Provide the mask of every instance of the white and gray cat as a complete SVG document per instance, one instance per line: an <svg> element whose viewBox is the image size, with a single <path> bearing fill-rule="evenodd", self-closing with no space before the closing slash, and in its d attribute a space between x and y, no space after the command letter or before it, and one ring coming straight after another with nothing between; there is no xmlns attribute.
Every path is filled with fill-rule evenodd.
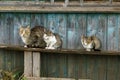
<svg viewBox="0 0 120 80"><path fill-rule="evenodd" d="M99 38L95 36L86 36L82 35L81 38L81 42L83 46L86 50L86 51L90 51L95 50L93 51L100 50L101 46L101 42Z"/></svg>
<svg viewBox="0 0 120 80"><path fill-rule="evenodd" d="M43 36L43 38L46 43L47 44L46 49L61 49L62 45L62 41L59 35L54 33L53 32L44 30L45 32Z"/></svg>

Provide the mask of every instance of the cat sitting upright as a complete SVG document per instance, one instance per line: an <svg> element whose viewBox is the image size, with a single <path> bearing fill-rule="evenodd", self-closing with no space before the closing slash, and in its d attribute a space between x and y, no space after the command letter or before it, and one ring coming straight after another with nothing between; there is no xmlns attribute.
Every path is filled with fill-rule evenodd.
<svg viewBox="0 0 120 80"><path fill-rule="evenodd" d="M61 49L62 45L62 41L59 35L51 32L51 31L44 30L45 32L43 36L43 38L46 43L47 44L46 49Z"/></svg>
<svg viewBox="0 0 120 80"><path fill-rule="evenodd" d="M30 28L29 26L25 27L23 27L21 26L19 30L19 34L21 37L21 38L25 45L24 47L28 47L41 48L45 48L46 46L46 44L44 40L43 39L44 30L45 28L41 26L36 26L31 29Z"/></svg>
<svg viewBox="0 0 120 80"><path fill-rule="evenodd" d="M101 46L101 43L99 39L95 36L87 36L89 37L82 35L81 38L81 42L83 46L86 50L86 51L90 51L95 50L93 51L100 50Z"/></svg>

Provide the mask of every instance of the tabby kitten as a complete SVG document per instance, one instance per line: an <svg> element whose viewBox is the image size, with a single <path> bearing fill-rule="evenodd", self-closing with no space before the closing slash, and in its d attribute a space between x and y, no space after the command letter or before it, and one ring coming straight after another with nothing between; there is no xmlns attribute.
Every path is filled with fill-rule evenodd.
<svg viewBox="0 0 120 80"><path fill-rule="evenodd" d="M59 35L55 33L53 33L50 31L45 31L44 36L43 34L43 38L46 43L47 44L46 49L61 49L62 45L62 41Z"/></svg>
<svg viewBox="0 0 120 80"><path fill-rule="evenodd" d="M83 46L86 50L86 51L90 51L95 50L93 51L100 50L101 44L100 40L95 36L89 36L89 37L82 35L81 38L81 42Z"/></svg>
<svg viewBox="0 0 120 80"><path fill-rule="evenodd" d="M41 48L45 48L46 46L46 44L44 40L43 39L44 30L45 28L41 26L36 26L31 29L30 28L28 25L26 28L25 28L21 26L19 30L19 34L21 37L21 38L25 45L24 47L36 47L34 48L38 47Z"/></svg>

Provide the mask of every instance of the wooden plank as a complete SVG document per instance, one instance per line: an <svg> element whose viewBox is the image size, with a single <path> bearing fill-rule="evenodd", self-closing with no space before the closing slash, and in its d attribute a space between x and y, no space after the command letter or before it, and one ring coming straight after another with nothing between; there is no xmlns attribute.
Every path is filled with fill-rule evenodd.
<svg viewBox="0 0 120 80"><path fill-rule="evenodd" d="M118 32L117 37L118 35L117 39L118 37L118 51L120 51L120 35L119 37L120 33L120 25L119 27L120 23L120 15L117 15L118 21L117 25L118 27L118 31L117 29Z"/></svg>
<svg viewBox="0 0 120 80"><path fill-rule="evenodd" d="M4 28L6 28L2 26L4 26L4 21L5 15L4 14L0 14L0 19L1 17L0 22L0 33L1 31L0 36L0 42L1 44L4 43L4 37L5 39L4 34ZM1 49L0 52L0 64L4 64L2 65L0 65L0 69L5 69L5 63L4 59L6 59L4 57L5 53L4 55L4 50Z"/></svg>
<svg viewBox="0 0 120 80"><path fill-rule="evenodd" d="M25 51L24 54L24 75L30 77L34 76L33 75L33 64L32 59L33 55L32 57L32 52Z"/></svg>
<svg viewBox="0 0 120 80"><path fill-rule="evenodd" d="M118 55L117 60L118 63L116 65L117 70L116 75L116 80L119 80L120 78L119 73L120 75L120 57Z"/></svg>
<svg viewBox="0 0 120 80"><path fill-rule="evenodd" d="M48 54L45 54L41 53L41 67L40 65L41 69L41 72L40 73L42 77L48 77L48 67L49 69L48 65L48 61L47 63L48 59Z"/></svg>
<svg viewBox="0 0 120 80"><path fill-rule="evenodd" d="M95 59L96 63L95 64L95 74L97 75L93 76L96 78L93 80L106 80L107 74L107 61L106 56L97 56Z"/></svg>
<svg viewBox="0 0 120 80"><path fill-rule="evenodd" d="M116 6L117 7L43 7L35 6L37 7L31 6L32 7L28 6L27 7L25 6L0 6L0 12L22 12L31 13L29 12L36 13L54 13L52 12L57 13L71 13L69 12L78 13L120 13L120 7Z"/></svg>
<svg viewBox="0 0 120 80"><path fill-rule="evenodd" d="M68 64L67 66L68 62L68 55L64 54L65 55L61 54L58 54L57 56L58 62L58 66L57 64L58 70L58 77L60 78L64 77L68 77ZM62 65L62 66L61 67L61 65Z"/></svg>
<svg viewBox="0 0 120 80"><path fill-rule="evenodd" d="M29 51L27 52L32 51L39 51L39 52L53 54L53 53L56 54L56 53L59 54L57 53L66 54L75 54L88 55L100 55L98 56L102 55L100 56L104 55L115 56L117 55L118 57L120 54L120 52L118 51L93 51L89 52L82 49L77 50L75 49L69 49L55 50L51 50L36 48L28 48L17 46L13 45L15 46L11 45L13 46L7 46L9 45L5 46L7 45L2 45L1 44L0 49L11 50L24 51Z"/></svg>
<svg viewBox="0 0 120 80"><path fill-rule="evenodd" d="M114 56L111 56L107 57L107 77L106 75L107 80L120 80L118 79L117 78L118 73L117 75L118 69L118 57L116 56L112 57Z"/></svg>
<svg viewBox="0 0 120 80"><path fill-rule="evenodd" d="M38 77L27 77L27 79L32 80L76 80L72 78L59 78L47 77L40 77L42 78ZM84 79L83 78L83 80L84 80Z"/></svg>
<svg viewBox="0 0 120 80"><path fill-rule="evenodd" d="M98 15L94 14L89 14L87 17L87 36L96 35L97 34L97 30L98 20Z"/></svg>
<svg viewBox="0 0 120 80"><path fill-rule="evenodd" d="M76 44L76 37L77 37L76 33L75 29L76 31L76 23L75 25L76 21L75 22L76 18L76 15L72 14L70 15L68 15L68 19L67 32L67 49L75 49L76 47L75 42Z"/></svg>
<svg viewBox="0 0 120 80"><path fill-rule="evenodd" d="M50 0L51 4L55 3L54 2L54 0Z"/></svg>
<svg viewBox="0 0 120 80"><path fill-rule="evenodd" d="M50 77L58 77L58 72L59 74L58 69L58 59L57 54L53 55L48 53L47 64L47 66L49 66L47 69L47 76Z"/></svg>
<svg viewBox="0 0 120 80"><path fill-rule="evenodd" d="M33 22L29 24L31 27L38 26L42 25L39 23L42 21L41 16L41 14L31 14L31 16L30 21Z"/></svg>
<svg viewBox="0 0 120 80"><path fill-rule="evenodd" d="M68 55L68 64L67 62L68 66L68 77L71 78L75 78L75 56L73 55Z"/></svg>
<svg viewBox="0 0 120 80"><path fill-rule="evenodd" d="M109 3L112 4L113 0L109 0Z"/></svg>
<svg viewBox="0 0 120 80"><path fill-rule="evenodd" d="M3 6L8 6L6 5L13 6L62 6L64 2L64 1L59 2L55 2L55 3L51 5L51 3L54 1L46 2L42 1L38 1L34 2L36 1L32 1L28 0L30 1L0 1L0 5ZM85 5L91 6L89 5L94 6L119 6L120 2L118 1L113 1L111 5L110 3L112 2L107 0L102 1L104 0L100 1L102 0L93 1L87 0L88 1L84 1L84 5L85 4L84 6L87 6ZM79 4L78 1L74 1L74 3L73 1L69 2L68 6L69 5L73 5L76 6L74 5L80 6L80 2ZM44 2L44 3L43 4L43 2Z"/></svg>
<svg viewBox="0 0 120 80"><path fill-rule="evenodd" d="M65 0L64 7L67 7L69 3L69 0Z"/></svg>
<svg viewBox="0 0 120 80"><path fill-rule="evenodd" d="M114 14L112 15L108 15L108 26L107 30L108 28L107 32L108 36L107 34L107 41L108 39L107 44L107 50L112 50L117 51L118 49L118 40L117 35L118 37L118 31L115 31L119 29L118 28L117 21L118 23L117 19L118 20L116 15Z"/></svg>
<svg viewBox="0 0 120 80"><path fill-rule="evenodd" d="M77 56L76 60L77 58L76 62L77 61L78 72L77 76L78 74L78 79L86 79L87 77L87 60L85 55L80 55L82 56Z"/></svg>
<svg viewBox="0 0 120 80"><path fill-rule="evenodd" d="M80 5L83 6L84 2L84 0L80 0Z"/></svg>
<svg viewBox="0 0 120 80"><path fill-rule="evenodd" d="M33 60L32 58L33 62L33 65L32 63L33 67L33 77L40 77L40 75L41 69L40 71L41 67L40 69L41 63L40 56L41 58L40 52L33 52Z"/></svg>
<svg viewBox="0 0 120 80"><path fill-rule="evenodd" d="M13 18L12 19L10 14L2 14L4 17L2 19L5 22L3 22L3 26L0 26L3 27L3 31L0 32L3 32L3 36L2 39L3 39L3 43L5 43L5 44L10 44L10 43L14 39L13 36L10 36L10 26L13 26ZM14 52L4 51L4 66L5 68L3 69L10 70L11 72L12 68L14 68L15 67L15 63L14 63L15 61L12 61L12 59L14 59L15 60L15 57L14 56L15 56L15 54L10 55L10 53L13 53ZM10 21L10 19L12 20ZM10 37L12 38L10 39ZM12 63L13 63L13 66ZM3 26L4 26L4 27ZM12 32L13 32L13 31ZM12 57L13 57L13 58Z"/></svg>
<svg viewBox="0 0 120 80"><path fill-rule="evenodd" d="M95 68L96 64L95 66L95 56L86 56L87 61L86 66L87 71L86 74L87 74L86 77L88 79L95 80L95 74L96 76Z"/></svg>

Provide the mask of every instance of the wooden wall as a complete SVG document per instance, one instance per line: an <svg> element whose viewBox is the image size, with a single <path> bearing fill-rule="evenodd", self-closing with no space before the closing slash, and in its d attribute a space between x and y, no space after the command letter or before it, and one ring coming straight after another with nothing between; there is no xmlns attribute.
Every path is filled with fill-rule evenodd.
<svg viewBox="0 0 120 80"><path fill-rule="evenodd" d="M51 30L54 32L59 33L63 41L63 48L72 49L79 49L83 48L81 44L80 39L81 34L90 35L95 35L99 37L102 42L102 50L106 50L119 51L120 49L119 43L120 41L120 36L119 38L120 30L120 14L105 14L99 13L101 14L95 13L96 14L88 13L90 14L70 13L66 14L60 13L62 14L48 13L50 14L45 13L41 14L42 13L0 13L0 44L8 44L24 46L18 33L18 32L20 25L26 26L27 25L31 25L29 26L34 27L34 25L42 25ZM119 77L120 71L120 60L119 56L109 56L81 55L76 55L58 54L54 54L44 53L46 54L41 54L42 58L41 67L42 73L41 71L41 76L52 77L65 77L82 78L94 80L119 80L120 76ZM14 68L23 66L23 58L24 60L23 52L7 51L0 50L0 69L8 69L12 70Z"/></svg>

